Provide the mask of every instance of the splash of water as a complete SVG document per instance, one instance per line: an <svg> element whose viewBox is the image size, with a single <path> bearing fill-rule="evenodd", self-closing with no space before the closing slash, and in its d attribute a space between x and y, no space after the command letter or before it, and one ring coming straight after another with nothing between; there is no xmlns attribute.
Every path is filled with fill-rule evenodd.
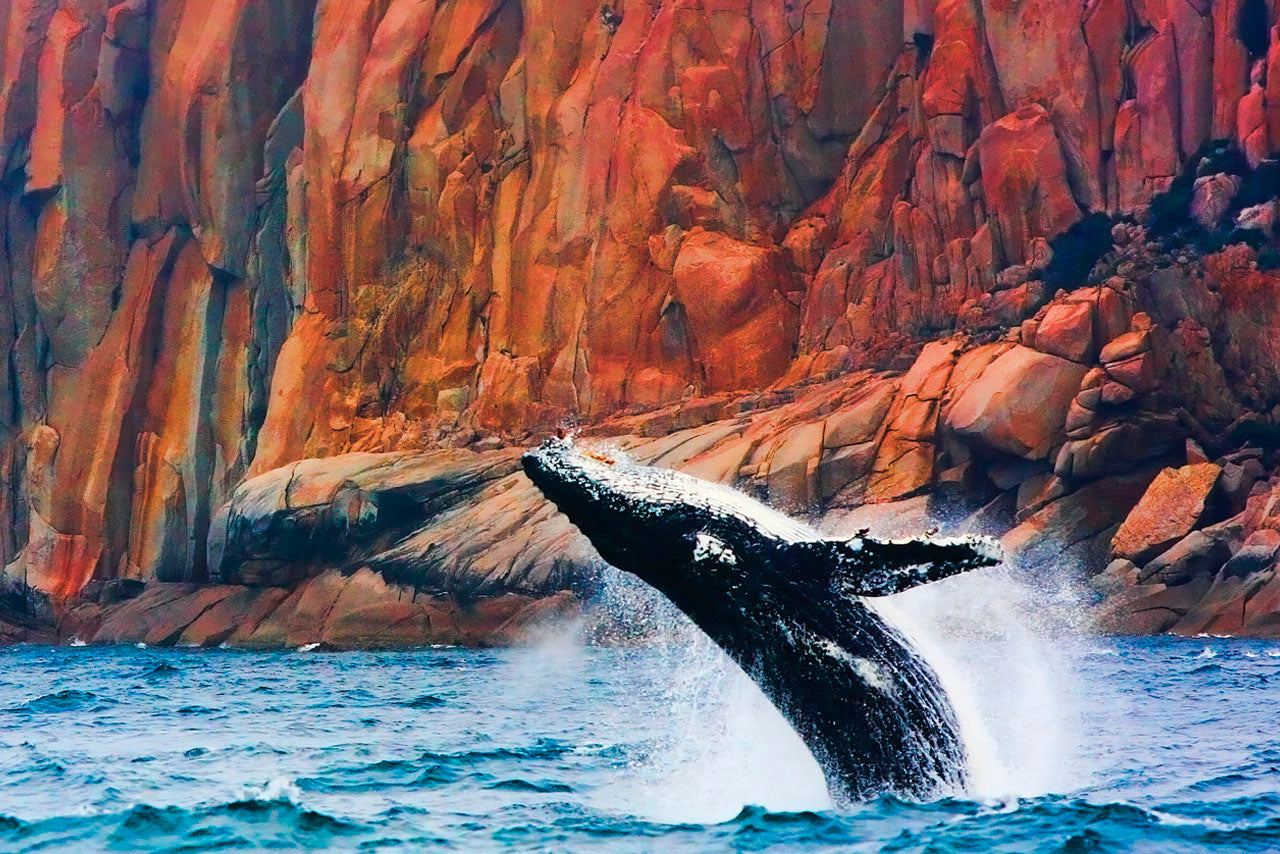
<svg viewBox="0 0 1280 854"><path fill-rule="evenodd" d="M607 570L601 600L613 615L631 622L630 628L654 643L663 655L636 657L648 664L635 674L637 690L649 692L664 715L649 722L646 754L627 764L617 782L598 795L597 804L666 823L728 821L749 804L776 811L822 810L832 806L821 769L798 735L752 680L681 613L654 589L623 572Z"/></svg>
<svg viewBox="0 0 1280 854"><path fill-rule="evenodd" d="M298 804L301 798L301 793L295 782L288 777L278 776L269 779L261 785L249 785L244 788L242 800L267 802L274 801L283 801Z"/></svg>
<svg viewBox="0 0 1280 854"><path fill-rule="evenodd" d="M1078 790L1090 781L1091 767L1081 746L1084 712L1078 702L1089 646L1079 629L1081 594L1057 572L1053 578L1029 579L1001 566L949 579L868 603L914 644L935 670L956 711L969 763L969 782L963 795L985 800L1027 797ZM661 671L650 674L670 711L652 754L632 767L624 801L660 820L724 820L749 804L777 810L820 809L832 806L820 769L800 739L752 681L655 590L626 574L608 571L603 596L607 610L639 637L658 638L665 648Z"/></svg>
<svg viewBox="0 0 1280 854"><path fill-rule="evenodd" d="M1088 783L1090 772L1079 741L1085 711L1077 703L1084 640L1060 624L1055 616L1039 609L1042 595L1033 585L998 567L919 588L870 604L906 636L934 668L956 711L969 763L968 796L983 799L1035 796L1077 789Z"/></svg>
<svg viewBox="0 0 1280 854"><path fill-rule="evenodd" d="M956 711L969 763L969 780L964 794L981 799L1028 797L1078 790L1092 782L1094 767L1082 745L1086 710L1081 704L1089 669L1084 660L1101 647L1086 634L1086 594L1074 580L1081 576L1064 556L1052 572L1033 574L1002 565L960 575L885 598L866 601L913 643L936 672ZM944 506L937 516L925 501L903 502L909 513L888 506L860 508L856 517L834 527L838 531L867 527L876 536L919 536L922 524L938 523L949 533L963 532L962 517L950 518Z"/></svg>

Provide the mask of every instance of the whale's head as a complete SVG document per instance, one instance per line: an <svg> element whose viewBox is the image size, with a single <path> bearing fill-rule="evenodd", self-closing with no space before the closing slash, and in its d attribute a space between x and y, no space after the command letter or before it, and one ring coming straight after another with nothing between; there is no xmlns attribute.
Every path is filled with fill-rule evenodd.
<svg viewBox="0 0 1280 854"><path fill-rule="evenodd" d="M771 515L777 523L801 532L803 528L732 490L677 472L639 464L619 452L600 445L566 439L553 439L524 455L521 462L528 477L589 540L605 561L654 585L684 609L705 607L718 596L742 589L760 563L737 559L755 550L772 548L779 542L761 531L761 517ZM747 502L753 507L737 509L735 502Z"/></svg>
<svg viewBox="0 0 1280 854"><path fill-rule="evenodd" d="M636 464L622 454L602 446L583 444L570 439L552 439L524 455L521 462L528 477L590 540L605 560L617 567L645 577L664 545L680 540L686 528L697 527L687 505L687 497L671 479L676 474Z"/></svg>

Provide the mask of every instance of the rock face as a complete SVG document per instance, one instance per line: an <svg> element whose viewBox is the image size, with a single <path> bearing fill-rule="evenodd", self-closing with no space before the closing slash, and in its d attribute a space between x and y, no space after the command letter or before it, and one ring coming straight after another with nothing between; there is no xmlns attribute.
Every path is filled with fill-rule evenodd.
<svg viewBox="0 0 1280 854"><path fill-rule="evenodd" d="M0 558L7 572L69 608L116 582L234 587L182 627L201 642L227 632L217 615L272 610L237 585L315 586L325 575L292 527L342 545L342 579L369 565L393 583L431 581L446 596L546 595L567 585L574 560L524 533L535 496L491 459L441 463L440 449L509 449L563 425L654 440L697 425L707 446L675 464L762 489L807 512L944 490L1008 493L1013 523L1090 517L1068 547L1099 557L1111 540L1095 509L1080 515L1081 495L1128 496L1143 477L1184 462L1188 436L1218 459L1273 429L1280 382L1274 268L1274 154L1280 136L1280 39L1241 30L1245 4L954 0L787 4L612 0L287 0L201 4L164 0L13 0L0 9L0 374ZM1273 464L1264 454L1261 472L1222 468L1223 505L1239 513ZM417 638L438 624L413 604L383 628ZM382 464L442 492L433 498L383 481ZM369 638L377 621L345 615L341 637ZM448 539L475 523L484 533L473 543Z"/></svg>
<svg viewBox="0 0 1280 854"><path fill-rule="evenodd" d="M992 449L1034 460L1046 458L1057 437L1061 434L1069 407L1088 368L1060 357L1016 345L993 360L950 408L947 425L960 436Z"/></svg>
<svg viewBox="0 0 1280 854"><path fill-rule="evenodd" d="M1116 533L1111 545L1113 551L1120 557L1136 561L1144 561L1153 557L1191 532L1206 514L1210 497L1221 476L1222 468L1214 463L1204 462L1161 471Z"/></svg>

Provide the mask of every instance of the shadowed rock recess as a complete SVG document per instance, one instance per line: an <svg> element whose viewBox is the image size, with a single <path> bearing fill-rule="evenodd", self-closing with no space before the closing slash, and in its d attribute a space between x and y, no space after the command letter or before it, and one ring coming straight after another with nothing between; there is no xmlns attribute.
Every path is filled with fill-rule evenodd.
<svg viewBox="0 0 1280 854"><path fill-rule="evenodd" d="M0 639L353 647L518 642L588 606L600 572L587 545L518 472L518 451L563 426L609 438L639 458L738 486L831 529L866 518L1001 534L1016 572L1089 581L1100 627L1117 631L1280 635L1280 241L1280 41L1273 4L1238 0L889 0L885 2L624 0L10 0L0 8L0 561L5 564Z"/></svg>

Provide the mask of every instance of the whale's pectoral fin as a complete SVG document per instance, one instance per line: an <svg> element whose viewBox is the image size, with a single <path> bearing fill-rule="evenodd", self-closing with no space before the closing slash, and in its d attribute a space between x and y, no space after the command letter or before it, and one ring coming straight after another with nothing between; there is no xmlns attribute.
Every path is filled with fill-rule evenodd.
<svg viewBox="0 0 1280 854"><path fill-rule="evenodd" d="M1003 559L1003 552L998 543L987 537L971 537L931 540L918 539L878 540L862 536L847 540L826 540L797 543L789 547L793 552L802 574L809 578L821 578L858 596L886 596L974 569L999 564Z"/></svg>

